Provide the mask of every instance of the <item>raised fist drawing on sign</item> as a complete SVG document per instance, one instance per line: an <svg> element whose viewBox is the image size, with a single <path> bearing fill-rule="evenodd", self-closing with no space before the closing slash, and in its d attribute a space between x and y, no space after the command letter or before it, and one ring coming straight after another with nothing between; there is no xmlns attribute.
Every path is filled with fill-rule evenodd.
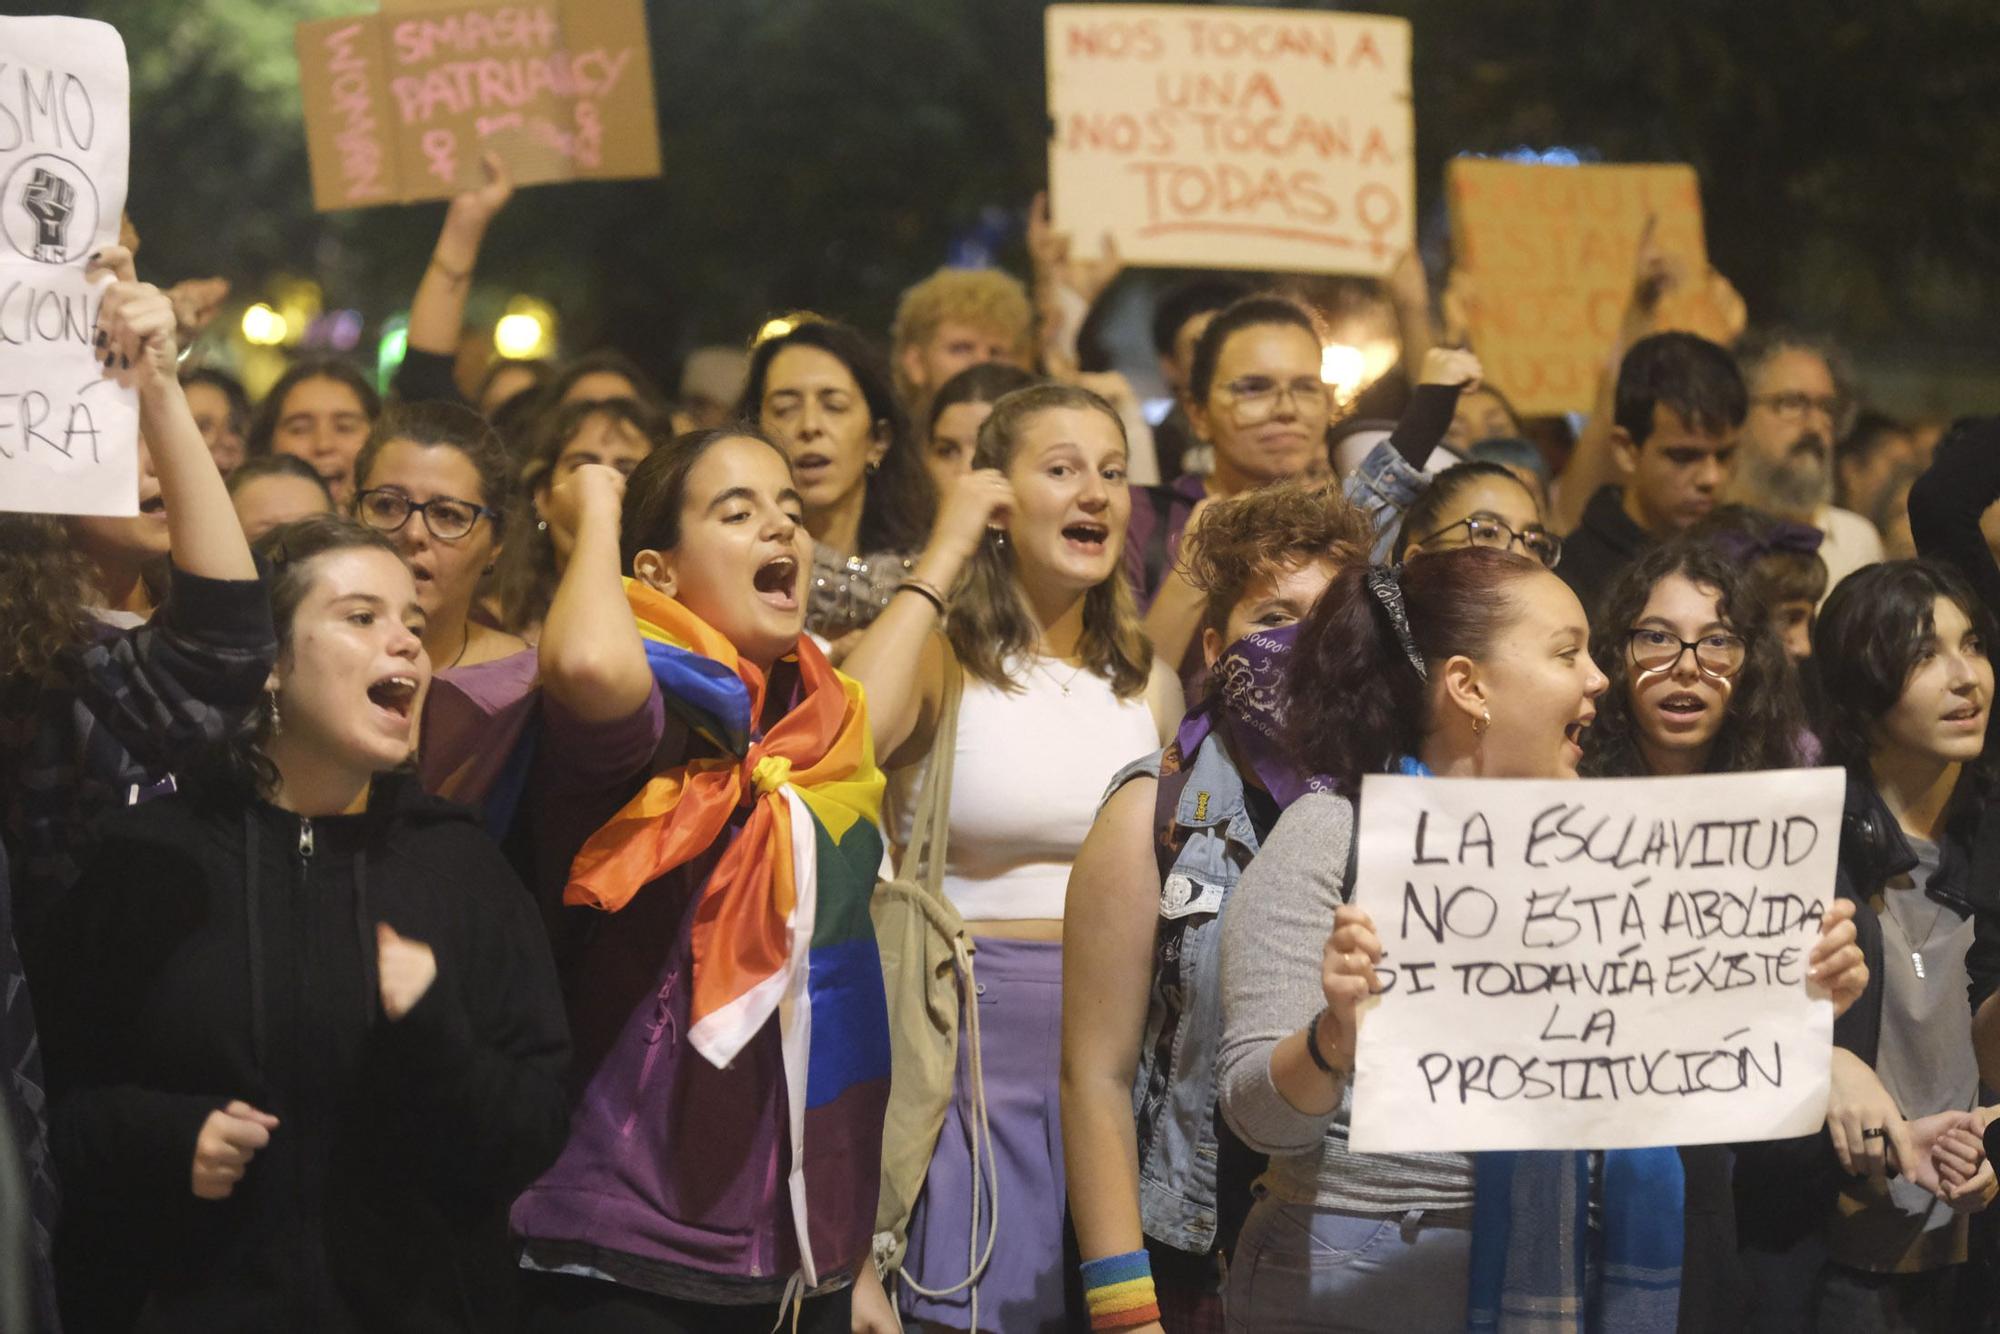
<svg viewBox="0 0 2000 1334"><path fill-rule="evenodd" d="M23 193L23 206L37 223L34 259L45 262L64 263L67 257L65 237L69 221L74 211L75 189L73 185L45 168L37 168Z"/></svg>

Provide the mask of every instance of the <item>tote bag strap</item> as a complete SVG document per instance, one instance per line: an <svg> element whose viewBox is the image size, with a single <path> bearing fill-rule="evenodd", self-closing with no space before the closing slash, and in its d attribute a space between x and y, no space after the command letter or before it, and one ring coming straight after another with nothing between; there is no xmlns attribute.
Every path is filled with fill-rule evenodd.
<svg viewBox="0 0 2000 1334"><path fill-rule="evenodd" d="M947 854L949 813L959 712L964 683L963 671L948 643L940 636L944 662L944 678L940 711L921 792L916 800L911 836L905 855L905 875L923 887L935 899L943 899L942 883Z"/></svg>

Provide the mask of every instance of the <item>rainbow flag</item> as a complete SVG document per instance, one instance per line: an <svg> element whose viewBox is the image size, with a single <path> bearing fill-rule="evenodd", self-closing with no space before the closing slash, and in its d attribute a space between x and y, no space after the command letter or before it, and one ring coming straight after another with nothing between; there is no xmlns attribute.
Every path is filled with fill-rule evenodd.
<svg viewBox="0 0 2000 1334"><path fill-rule="evenodd" d="M842 1267L865 1255L872 1232L890 1068L887 1009L869 906L883 850L879 826L884 779L875 762L861 685L834 670L810 639L802 636L795 651L803 697L768 733L755 734L767 682L720 634L671 598L628 579L627 594L665 702L698 734L725 753L660 772L585 844L573 863L564 901L617 912L651 881L711 849L746 800L752 814L711 872L695 910L690 1044L714 1066L726 1066L775 1014L779 1022L791 1141L789 1190L805 1282L818 1285L823 1263Z"/></svg>

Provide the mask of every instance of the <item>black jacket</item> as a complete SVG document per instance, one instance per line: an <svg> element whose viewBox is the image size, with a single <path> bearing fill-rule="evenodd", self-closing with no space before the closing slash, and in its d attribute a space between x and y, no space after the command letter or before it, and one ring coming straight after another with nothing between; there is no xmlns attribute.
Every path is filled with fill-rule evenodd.
<svg viewBox="0 0 2000 1334"><path fill-rule="evenodd" d="M1590 499L1577 529L1564 538L1562 556L1556 572L1572 588L1593 621L1599 616L1599 606L1608 588L1628 565L1656 544L1622 509L1622 488L1604 485Z"/></svg>
<svg viewBox="0 0 2000 1334"><path fill-rule="evenodd" d="M545 937L528 895L470 812L422 794L408 778L379 780L367 815L307 821L268 805L172 797L112 816L30 967L41 1006L53 1100L52 1137L68 1195L56 1252L70 1331L135 1328L196 1331L445 1331L503 1329L512 1323L514 1259L505 1220L511 1198L555 1157L566 1132L568 1033ZM281 1119L229 1199L209 1203L191 1194L196 1135L211 1111L239 1098ZM383 1016L376 973L378 920L435 951L439 974L421 1001L398 1023Z"/></svg>

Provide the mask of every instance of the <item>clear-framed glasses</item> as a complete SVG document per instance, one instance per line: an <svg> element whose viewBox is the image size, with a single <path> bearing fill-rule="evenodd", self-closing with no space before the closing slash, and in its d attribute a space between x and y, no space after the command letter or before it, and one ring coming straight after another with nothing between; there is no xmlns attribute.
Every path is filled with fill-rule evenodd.
<svg viewBox="0 0 2000 1334"><path fill-rule="evenodd" d="M1559 564L1563 544L1560 538L1539 525L1531 525L1518 532L1500 520L1483 516L1472 516L1448 525L1419 539L1419 543L1427 547L1438 537L1462 527L1466 530L1466 544L1497 549L1510 549L1517 546L1526 554L1552 570Z"/></svg>
<svg viewBox="0 0 2000 1334"><path fill-rule="evenodd" d="M1677 668L1684 653L1693 652L1697 668L1704 674L1714 678L1725 679L1735 676L1743 666L1747 651L1745 640L1735 634L1723 632L1710 633L1695 641L1687 641L1668 631L1653 627L1643 627L1627 631L1628 654L1633 665L1643 671L1669 672Z"/></svg>
<svg viewBox="0 0 2000 1334"><path fill-rule="evenodd" d="M1780 420L1789 424L1802 421L1815 410L1821 413L1843 434L1847 428L1851 405L1847 397L1840 394L1821 396L1794 391L1753 396L1749 401L1752 405L1766 407Z"/></svg>
<svg viewBox="0 0 2000 1334"><path fill-rule="evenodd" d="M496 511L470 502L448 497L438 497L418 504L398 490L377 488L360 492L356 498L356 515L367 526L381 532L392 533L401 530L413 514L420 514L426 527L433 537L444 542L458 541L469 535L481 517L496 518Z"/></svg>
<svg viewBox="0 0 2000 1334"><path fill-rule="evenodd" d="M1261 425L1276 415L1282 399L1289 397L1298 411L1313 407L1323 413L1327 410L1328 392L1325 383L1318 376L1301 377L1282 383L1263 376L1245 376L1222 385L1229 397L1231 421L1238 427Z"/></svg>

